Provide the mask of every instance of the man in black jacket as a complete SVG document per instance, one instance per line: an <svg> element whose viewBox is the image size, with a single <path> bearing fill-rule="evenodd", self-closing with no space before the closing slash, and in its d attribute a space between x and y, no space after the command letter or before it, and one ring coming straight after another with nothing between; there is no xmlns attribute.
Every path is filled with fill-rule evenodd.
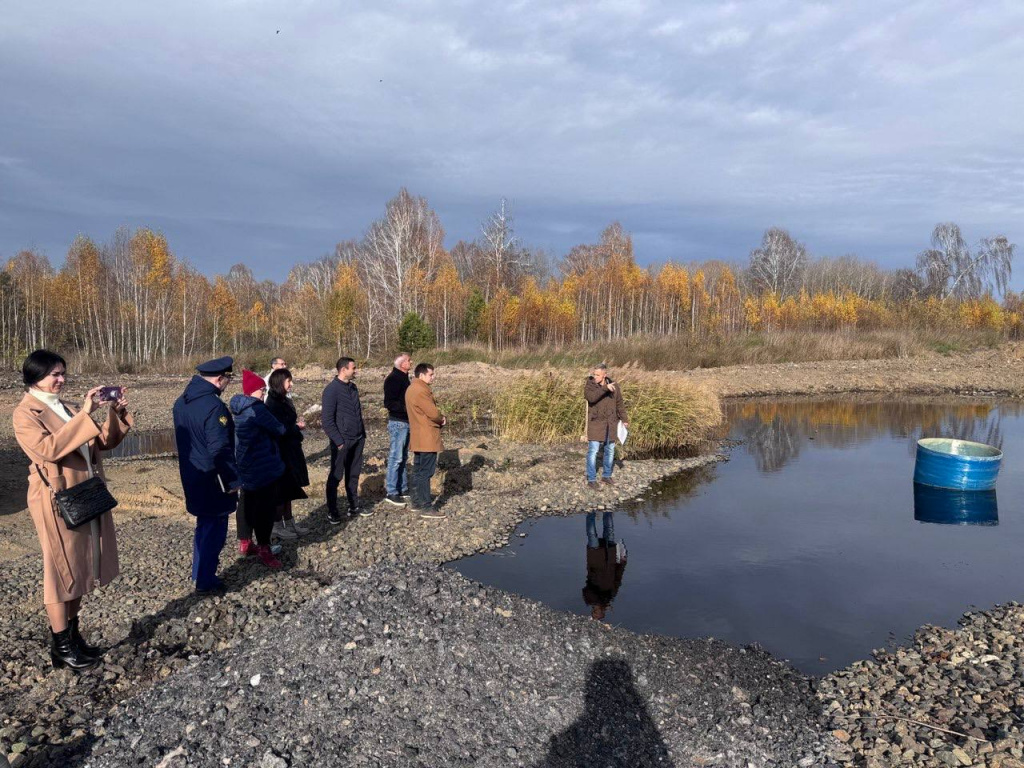
<svg viewBox="0 0 1024 768"><path fill-rule="evenodd" d="M344 480L348 504L348 515L370 516L371 510L358 511L358 484L362 466L365 432L358 390L354 382L357 372L355 361L351 358L343 357L336 362L337 377L328 384L322 395L322 426L330 441L331 469L327 479L325 492L328 509L328 520L333 524L340 524L343 519L338 510L338 486Z"/></svg>
<svg viewBox="0 0 1024 768"><path fill-rule="evenodd" d="M390 443L386 477L386 501L397 506L405 506L407 500L408 488L407 467L409 440L409 422L404 395L410 384L408 373L411 367L411 359L409 353L402 353L394 360L394 368L384 381L384 404L388 411L388 428Z"/></svg>

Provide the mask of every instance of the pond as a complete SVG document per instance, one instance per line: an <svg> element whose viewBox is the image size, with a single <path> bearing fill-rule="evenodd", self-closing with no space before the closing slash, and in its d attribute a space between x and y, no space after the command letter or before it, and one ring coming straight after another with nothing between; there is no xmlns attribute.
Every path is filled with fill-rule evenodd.
<svg viewBox="0 0 1024 768"><path fill-rule="evenodd" d="M727 414L730 460L669 480L644 501L606 515L538 519L523 525L509 547L449 564L468 577L545 602L554 608L600 617L635 631L690 637L714 636L738 645L758 644L807 673L824 674L870 655L872 649L905 641L925 622L954 627L962 612L1024 597L1024 480L1019 459L1024 453L1024 412L1017 403L845 400L729 404ZM915 442L922 436L957 437L1000 447L1006 455L995 494L954 496L912 485ZM588 547L603 535L606 521L614 528L615 547Z"/></svg>
<svg viewBox="0 0 1024 768"><path fill-rule="evenodd" d="M104 458L124 458L163 455L176 453L175 433L173 428L145 431L130 431L118 446L104 454Z"/></svg>

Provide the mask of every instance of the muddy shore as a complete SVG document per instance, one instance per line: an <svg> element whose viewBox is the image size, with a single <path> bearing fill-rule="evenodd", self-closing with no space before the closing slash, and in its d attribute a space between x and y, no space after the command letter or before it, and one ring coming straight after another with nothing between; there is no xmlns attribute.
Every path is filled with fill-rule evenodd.
<svg viewBox="0 0 1024 768"><path fill-rule="evenodd" d="M295 720L295 734L325 722L332 692L358 714L346 718L360 727L332 742L358 765L452 764L573 765L569 752L585 749L572 725L596 713L588 697L587 669L610 659L616 675L648 680L635 688L660 738L650 764L803 765L869 760L836 737L834 707L827 722L807 680L760 652L727 649L720 644L644 637L549 611L521 598L481 587L435 567L441 562L503 545L516 524L530 515L568 513L629 503L659 479L716 458L627 462L617 471L615 492L596 495L579 484L584 447L505 446L483 433L473 395L503 372L481 364L443 368L437 396L460 399L455 432L435 485L450 519L437 523L420 520L381 504L385 442L381 420L371 431L364 491L378 514L332 530L323 519L322 483L326 470L322 447L308 443L313 495L297 512L313 522L313 534L285 551L286 571L270 574L226 550L222 561L231 591L223 598L200 600L189 593L190 519L183 513L175 463L164 458L111 462L107 472L121 502L118 517L122 578L88 599L82 622L111 649L104 667L79 677L48 669L33 528L23 509L24 464L10 434L10 418L0 418L5 453L2 486L5 577L1 588L10 611L0 619L0 646L9 649L0 670L0 748L16 766L153 764L181 748L165 768L189 765L249 764L316 765L317 751L287 742L290 726L283 722L273 745L239 728L225 728L189 704L174 723L189 731L189 738L144 716L183 696L202 699L200 682L238 658L273 666L314 704ZM681 373L728 396L820 395L842 391L1023 395L1024 361L1018 346L983 352L902 360L739 367ZM559 715L522 717L519 732L498 731L490 744L468 724L441 745L416 740L443 727L442 714L462 701L444 686L449 667L411 644L358 629L360 617L394 626L431 627L437 648L464 645L482 688L460 694L500 718L498 690L520 687L533 707L545 701ZM306 633L287 635L295 621L327 626L337 624L328 635L365 634L375 651L364 658L313 645L320 659L284 654L269 639L282 632L300 645ZM171 405L187 378L129 380L139 430L168 428ZM455 600L440 623L414 601L379 601L371 584L409 582L412 578ZM548 678L561 684L538 699L535 679L523 672L523 645L552 658ZM370 679L379 680L385 702L397 691L432 704L427 714L409 719L377 702ZM298 374L300 409L313 404L331 372L309 369ZM228 723L250 704L231 681L206 699L223 703ZM375 397L385 371L364 371L360 383L369 417L380 420ZM412 739L396 753L376 749L389 729L409 727ZM346 676L356 693L317 690L317 672ZM330 618L328 588L352 590L346 612ZM641 673L654 646L677 675ZM924 765L956 753L940 744L906 760ZM710 697L706 671L724 654L730 658ZM552 638L565 638L590 644L586 653L565 653ZM0 406L7 414L21 394L14 386L0 391ZM485 641L508 652L476 657L471 650ZM607 654L594 637L615 633L614 651ZM649 745L652 731L644 721L636 738ZM408 670L423 667L432 674L410 677ZM510 621L497 607L530 621ZM390 660L367 668L376 653ZM216 763L199 754L220 754Z"/></svg>

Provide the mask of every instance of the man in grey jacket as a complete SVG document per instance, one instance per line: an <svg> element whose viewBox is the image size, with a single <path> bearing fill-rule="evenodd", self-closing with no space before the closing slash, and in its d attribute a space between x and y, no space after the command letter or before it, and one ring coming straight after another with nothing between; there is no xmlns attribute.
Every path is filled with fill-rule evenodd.
<svg viewBox="0 0 1024 768"><path fill-rule="evenodd" d="M328 510L328 520L333 524L339 524L344 520L338 509L338 487L344 479L349 517L358 514L365 517L372 514L371 510L360 511L358 505L358 484L362 466L365 432L358 390L354 382L357 372L356 362L351 358L343 357L336 362L337 376L325 388L322 398L322 426L330 441L331 467L327 480L325 492Z"/></svg>

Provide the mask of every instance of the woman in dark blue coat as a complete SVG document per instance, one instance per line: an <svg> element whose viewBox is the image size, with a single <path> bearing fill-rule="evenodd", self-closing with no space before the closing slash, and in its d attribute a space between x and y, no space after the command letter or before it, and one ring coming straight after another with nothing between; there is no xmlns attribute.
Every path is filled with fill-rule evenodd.
<svg viewBox="0 0 1024 768"><path fill-rule="evenodd" d="M281 479L285 471L285 465L280 455L277 441L287 430L270 412L263 403L266 385L262 378L248 370L244 370L242 380L243 394L232 397L229 406L234 419L236 463L243 490L246 521L255 534L257 543L256 554L261 561L270 568L281 568L281 563L270 551L271 537L276 509L280 495Z"/></svg>

